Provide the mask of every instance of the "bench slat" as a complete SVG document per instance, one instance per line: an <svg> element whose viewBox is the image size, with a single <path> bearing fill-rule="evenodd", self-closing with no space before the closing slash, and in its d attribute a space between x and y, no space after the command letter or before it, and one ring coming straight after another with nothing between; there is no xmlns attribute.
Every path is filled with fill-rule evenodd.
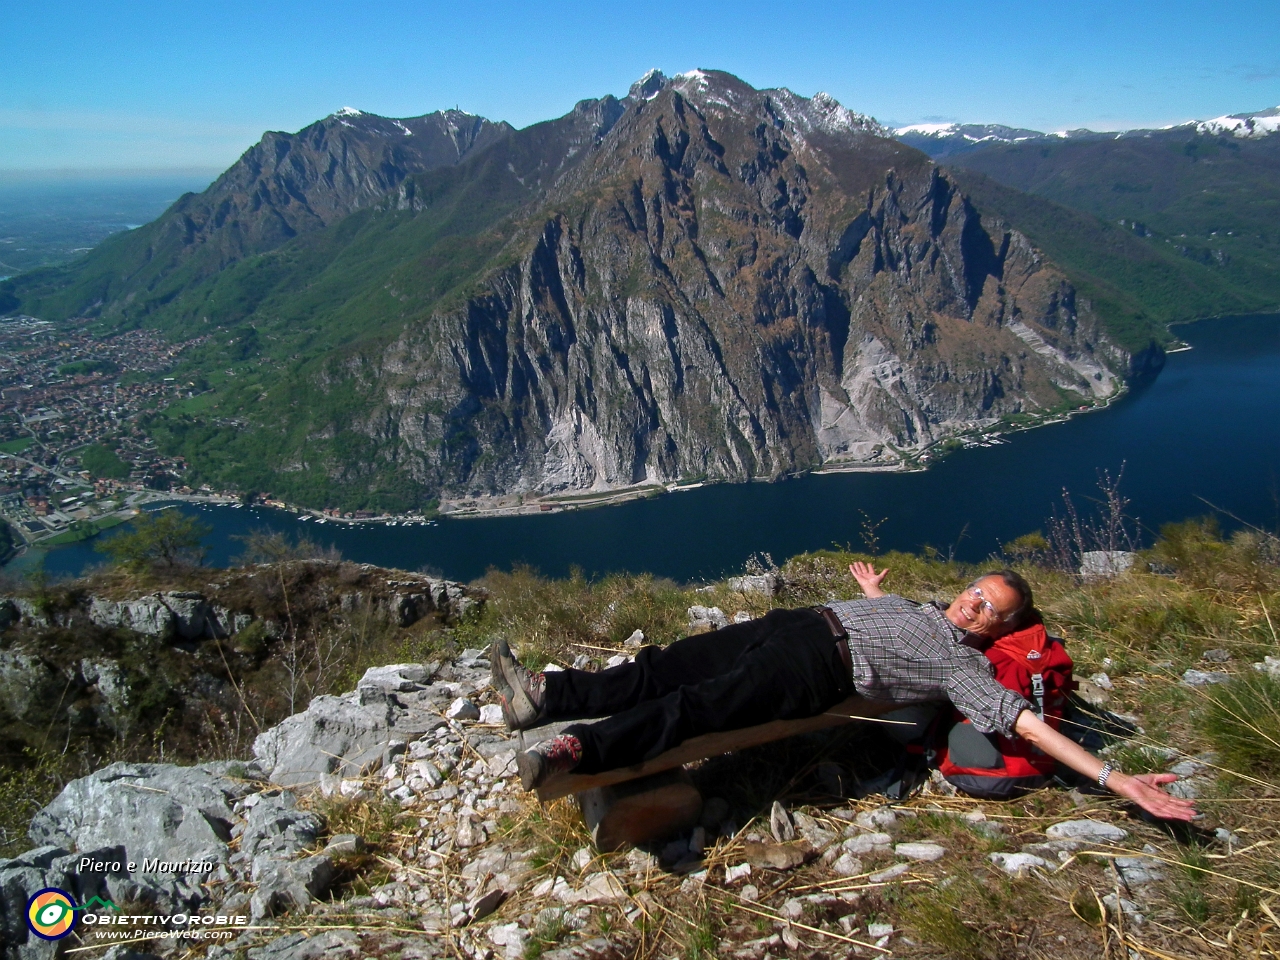
<svg viewBox="0 0 1280 960"><path fill-rule="evenodd" d="M612 785L674 768L702 759L862 719L873 719L884 713L903 707L904 703L867 699L856 695L834 706L824 714L796 720L778 720L747 728L707 734L692 738L656 757L636 765L593 774L569 773L551 777L536 791L540 801L548 801L594 788Z"/></svg>

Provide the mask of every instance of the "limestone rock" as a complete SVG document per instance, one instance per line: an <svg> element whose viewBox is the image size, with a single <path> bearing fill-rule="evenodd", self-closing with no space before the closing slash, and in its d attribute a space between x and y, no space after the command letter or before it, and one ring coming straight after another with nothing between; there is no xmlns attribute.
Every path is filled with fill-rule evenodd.
<svg viewBox="0 0 1280 960"><path fill-rule="evenodd" d="M989 859L1006 872L1014 876L1023 876L1032 869L1051 869L1050 863L1042 858L1031 853L1005 853L997 852L989 855Z"/></svg>
<svg viewBox="0 0 1280 960"><path fill-rule="evenodd" d="M884 806L874 810L858 812L854 821L857 825L865 830L876 831L893 829L897 823L897 817L893 810Z"/></svg>
<svg viewBox="0 0 1280 960"><path fill-rule="evenodd" d="M897 844L894 849L895 855L911 860L924 861L933 861L941 859L946 855L946 849L937 843L927 842L908 842Z"/></svg>
<svg viewBox="0 0 1280 960"><path fill-rule="evenodd" d="M745 594L758 594L771 597L777 594L781 588L782 582L781 576L775 572L763 573L765 574L747 575L731 578L727 582L728 589Z"/></svg>
<svg viewBox="0 0 1280 960"><path fill-rule="evenodd" d="M1087 551L1082 554L1079 572L1082 577L1089 579L1111 578L1121 575L1131 569L1136 558L1136 553L1129 551L1120 551Z"/></svg>
<svg viewBox="0 0 1280 960"><path fill-rule="evenodd" d="M480 719L480 712L477 706L469 700L460 697L452 701L444 714L449 720L475 721Z"/></svg>
<svg viewBox="0 0 1280 960"><path fill-rule="evenodd" d="M0 704L16 717L22 719L53 707L59 697L68 686L67 678L60 675L54 667L38 655L15 649L0 650Z"/></svg>
<svg viewBox="0 0 1280 960"><path fill-rule="evenodd" d="M116 763L68 784L58 796L34 817L28 833L34 842L81 850L120 846L140 868L147 859L166 862L191 860L217 866L226 863L235 814L231 805L249 790L242 781L226 777L227 764L207 764L191 767L157 764ZM128 878L108 881L113 901L133 900L144 894L170 906L190 906L204 902L208 895L201 885L209 872L171 872L139 869Z"/></svg>
<svg viewBox="0 0 1280 960"><path fill-rule="evenodd" d="M872 883L886 883L906 874L911 870L911 863L900 863L872 874L868 877L868 881Z"/></svg>
<svg viewBox="0 0 1280 960"><path fill-rule="evenodd" d="M1225 683L1231 679L1230 674L1220 671L1205 671L1189 668L1182 674L1181 682L1190 686L1202 686Z"/></svg>
<svg viewBox="0 0 1280 960"><path fill-rule="evenodd" d="M279 938L263 946L249 949L247 953L249 960L358 960L363 954L358 936L355 931L338 929L312 932L296 932Z"/></svg>
<svg viewBox="0 0 1280 960"><path fill-rule="evenodd" d="M272 782L288 787L316 789L327 774L354 780L365 770L382 766L387 759L390 741L415 739L441 722L428 703L409 695L427 679L425 668L414 663L375 668L367 671L353 692L337 696L320 696L313 699L305 711L293 715L255 738L252 751ZM419 698L431 690L416 690Z"/></svg>
<svg viewBox="0 0 1280 960"><path fill-rule="evenodd" d="M700 605L689 606L687 613L690 632L697 630L711 630L723 628L728 625L728 620L723 611L718 607L708 607Z"/></svg>
<svg viewBox="0 0 1280 960"><path fill-rule="evenodd" d="M1095 841L1117 842L1126 838L1129 833L1124 829L1105 822L1085 819L1060 822L1045 829L1045 834L1052 839L1069 839Z"/></svg>
<svg viewBox="0 0 1280 960"><path fill-rule="evenodd" d="M844 841L841 846L845 852L859 856L877 852L886 852L893 842L892 836L882 832L875 832L856 835Z"/></svg>
<svg viewBox="0 0 1280 960"><path fill-rule="evenodd" d="M841 876L855 876L863 873L863 865L861 860L849 852L843 852L831 865L832 871Z"/></svg>
<svg viewBox="0 0 1280 960"><path fill-rule="evenodd" d="M795 827L785 807L779 802L775 801L772 806L770 816L770 830L775 840L780 843L786 842L794 839L796 835Z"/></svg>
<svg viewBox="0 0 1280 960"><path fill-rule="evenodd" d="M365 849L364 838L356 834L339 834L331 837L327 843L324 852L331 856L348 856L362 854Z"/></svg>

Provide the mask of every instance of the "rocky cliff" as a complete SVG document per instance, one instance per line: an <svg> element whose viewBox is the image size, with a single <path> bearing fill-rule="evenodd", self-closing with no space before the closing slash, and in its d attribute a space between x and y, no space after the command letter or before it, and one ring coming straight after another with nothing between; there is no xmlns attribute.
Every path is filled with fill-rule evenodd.
<svg viewBox="0 0 1280 960"><path fill-rule="evenodd" d="M389 462L427 489L461 493L595 489L700 476L736 479L777 476L826 464L885 462L1004 416L1093 401L1116 393L1127 357L1108 343L1096 317L1062 274L1010 224L982 212L925 156L885 138L879 126L821 95L808 100L784 90L757 91L727 75L698 72L668 82L648 98L635 97L603 139L515 227L501 257L505 260L465 302L411 324L384 349L350 355L319 378L322 390L359 389L365 411L344 423L313 423L312 440L329 440L344 428L374 441L377 457L363 464L321 458L313 446L305 463L354 484Z"/></svg>

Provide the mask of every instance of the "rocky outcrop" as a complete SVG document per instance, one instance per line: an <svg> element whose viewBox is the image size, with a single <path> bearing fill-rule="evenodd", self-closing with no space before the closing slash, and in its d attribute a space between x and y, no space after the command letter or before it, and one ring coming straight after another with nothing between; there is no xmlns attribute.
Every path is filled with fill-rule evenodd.
<svg viewBox="0 0 1280 960"><path fill-rule="evenodd" d="M336 639L340 632L397 629L443 629L468 615L484 598L482 592L448 580L354 564L293 560L283 565L259 565L231 571L211 571L199 590L161 590L143 595L122 595L108 583L78 583L51 589L36 597L0 598L0 608L11 611L0 642L0 732L18 743L43 744L55 725L68 738L104 745L162 725L169 747L182 755L221 735L225 718L241 712L248 683L257 710L276 720L302 696L309 697L343 669ZM381 708L380 729L387 726L389 706L372 691L378 684L361 681L362 705L336 704L321 726L364 730L372 722L364 714ZM294 679L286 700L278 697L281 668Z"/></svg>
<svg viewBox="0 0 1280 960"><path fill-rule="evenodd" d="M175 637L185 640L199 639L207 635L226 637L231 634L223 625L224 618L211 617L212 609L206 599L199 593L187 592L172 592L126 601L114 601L96 597L90 601L88 615L90 622L99 627L124 629L165 640Z"/></svg>
<svg viewBox="0 0 1280 960"><path fill-rule="evenodd" d="M106 880L110 896L117 902L144 900L170 910L193 909L208 900L207 881L227 879L228 842L232 836L235 802L250 792L243 775L251 769L242 764L207 764L191 767L156 764L115 763L69 784L60 795L33 818L29 833L34 842L79 851L111 846L124 849L120 863L134 862L138 868ZM165 865L184 862L195 865L188 869L145 869L149 864ZM227 776L233 771L239 779Z"/></svg>

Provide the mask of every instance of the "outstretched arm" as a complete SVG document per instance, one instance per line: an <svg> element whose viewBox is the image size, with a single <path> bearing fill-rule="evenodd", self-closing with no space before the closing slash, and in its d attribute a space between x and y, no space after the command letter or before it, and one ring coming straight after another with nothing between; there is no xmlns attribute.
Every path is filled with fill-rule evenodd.
<svg viewBox="0 0 1280 960"><path fill-rule="evenodd" d="M886 592L881 588L881 584L889 572L887 568L877 573L872 564L858 561L851 564L849 569L867 598L872 599L885 596Z"/></svg>
<svg viewBox="0 0 1280 960"><path fill-rule="evenodd" d="M1172 820L1190 820L1196 813L1194 805L1191 801L1171 796L1158 787L1180 779L1175 774L1148 774L1129 776L1115 769L1108 778L1105 786L1113 792L1134 802L1155 816ZM1019 715L1014 729L1017 734L1050 756L1088 778L1097 780L1104 763L1074 742L1046 724L1028 708Z"/></svg>

